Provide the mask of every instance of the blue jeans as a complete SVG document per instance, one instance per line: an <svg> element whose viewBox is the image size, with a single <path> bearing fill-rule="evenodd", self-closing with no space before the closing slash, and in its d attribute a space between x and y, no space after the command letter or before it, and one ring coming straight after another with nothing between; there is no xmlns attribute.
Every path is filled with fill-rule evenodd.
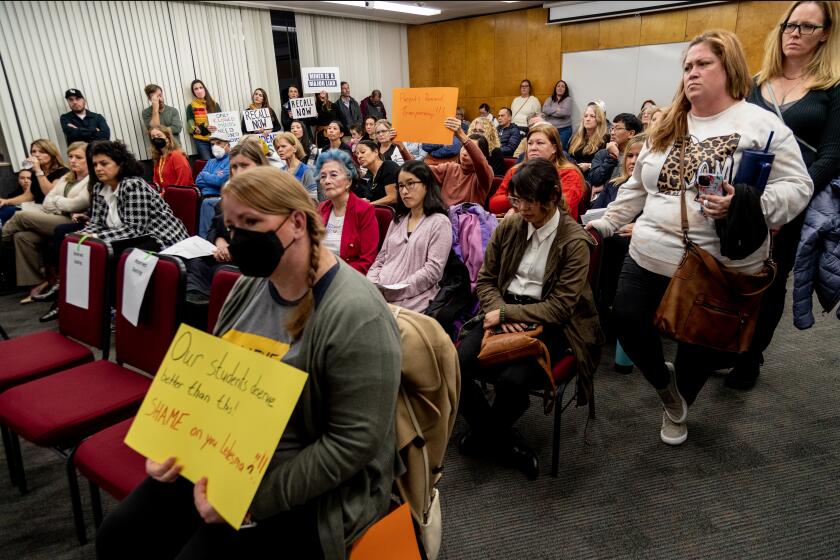
<svg viewBox="0 0 840 560"><path fill-rule="evenodd" d="M0 226L5 223L12 218L12 216L20 209L16 206L4 206L0 208Z"/></svg>
<svg viewBox="0 0 840 560"><path fill-rule="evenodd" d="M194 139L194 141L198 157L201 160L208 161L213 159L210 142L206 141Z"/></svg>
<svg viewBox="0 0 840 560"><path fill-rule="evenodd" d="M211 198L205 198L201 201L199 228L198 235L206 240L215 214L215 210L220 201L220 197L215 197Z"/></svg>
<svg viewBox="0 0 840 560"><path fill-rule="evenodd" d="M559 133L563 148L566 151L568 151L569 142L572 135L572 129L571 125L566 127L558 128L558 133Z"/></svg>

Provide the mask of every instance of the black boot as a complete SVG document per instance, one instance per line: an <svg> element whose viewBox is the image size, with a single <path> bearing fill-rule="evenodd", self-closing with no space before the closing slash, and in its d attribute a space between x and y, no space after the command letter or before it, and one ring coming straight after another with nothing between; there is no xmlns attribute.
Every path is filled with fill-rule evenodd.
<svg viewBox="0 0 840 560"><path fill-rule="evenodd" d="M738 390L748 391L754 387L760 374L760 366L763 361L760 355L756 356L751 353L746 353L738 356L735 366L725 378L724 383L726 387Z"/></svg>
<svg viewBox="0 0 840 560"><path fill-rule="evenodd" d="M506 437L502 438L501 456L504 463L524 473L530 481L536 480L539 473L539 464L536 452L526 444L519 433L512 429Z"/></svg>

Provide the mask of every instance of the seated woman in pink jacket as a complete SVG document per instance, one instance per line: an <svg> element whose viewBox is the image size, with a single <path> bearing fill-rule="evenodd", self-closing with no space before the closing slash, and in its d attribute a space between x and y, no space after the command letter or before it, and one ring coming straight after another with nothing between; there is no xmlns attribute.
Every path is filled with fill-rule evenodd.
<svg viewBox="0 0 840 560"><path fill-rule="evenodd" d="M452 244L452 230L446 207L441 199L440 188L429 166L420 161L413 160L405 163L401 168L397 184L398 196L395 221L390 225L382 249L366 276L379 287L387 302L422 313L437 294Z"/></svg>
<svg viewBox="0 0 840 560"><path fill-rule="evenodd" d="M350 191L356 176L356 168L348 154L340 150L328 150L320 154L317 160L315 173L327 199L319 205L319 212L326 230L324 245L348 264L363 274L367 273L376 256L379 237L379 229L373 206Z"/></svg>

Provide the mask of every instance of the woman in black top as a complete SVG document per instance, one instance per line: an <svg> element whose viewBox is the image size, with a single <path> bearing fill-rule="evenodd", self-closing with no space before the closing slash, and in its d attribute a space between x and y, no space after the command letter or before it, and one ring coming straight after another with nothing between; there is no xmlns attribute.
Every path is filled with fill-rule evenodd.
<svg viewBox="0 0 840 560"><path fill-rule="evenodd" d="M51 189L54 182L70 171L64 163L58 148L50 139L37 139L30 144L30 155L26 160L30 165L33 173L31 187L20 195L10 199L0 199L0 207L8 205L15 206L32 201L39 204L43 202L46 195Z"/></svg>
<svg viewBox="0 0 840 560"><path fill-rule="evenodd" d="M794 2L788 9L777 26L769 33L765 45L765 56L762 68L754 80L755 84L747 100L779 115L796 136L816 194L840 173L840 76L836 54L840 48L840 38L833 27L840 22L840 10L834 2ZM781 228L774 239L773 255L779 267L774 282L763 297L759 320L749 352L740 355L732 372L725 380L728 387L750 390L755 384L763 358L762 353L767 349L784 310L787 278L793 267L805 213Z"/></svg>
<svg viewBox="0 0 840 560"><path fill-rule="evenodd" d="M356 194L374 204L394 206L397 202L397 190L396 185L400 169L399 165L390 160L382 160L377 145L371 140L361 140L356 148L356 155L360 165L368 171L365 177L368 183L366 193Z"/></svg>
<svg viewBox="0 0 840 560"><path fill-rule="evenodd" d="M281 124L273 108L270 106L266 91L261 88L256 88L252 94L252 103L244 110L255 110L263 108L268 108L271 121L271 128L267 128L255 131L247 131L245 126L244 113L241 123L241 128L243 132L248 133L261 134L265 135L282 130Z"/></svg>
<svg viewBox="0 0 840 560"><path fill-rule="evenodd" d="M330 100L327 92L323 91L316 96L316 110L317 114L316 121L315 137L316 143L319 148L324 148L329 142L326 136L326 129L330 122L339 122L338 110Z"/></svg>

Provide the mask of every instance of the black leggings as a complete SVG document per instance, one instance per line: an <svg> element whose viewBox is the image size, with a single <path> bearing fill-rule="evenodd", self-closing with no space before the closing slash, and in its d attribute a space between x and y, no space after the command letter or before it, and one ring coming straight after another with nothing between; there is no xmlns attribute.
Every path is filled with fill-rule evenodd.
<svg viewBox="0 0 840 560"><path fill-rule="evenodd" d="M172 483L162 483L148 477L105 518L96 535L96 552L98 560L125 559L175 559L182 560L250 558L323 558L317 528L314 507L306 507L279 514L264 521L259 521L255 527L236 530L226 524L207 524L200 517L194 505L192 483L182 477Z"/></svg>
<svg viewBox="0 0 840 560"><path fill-rule="evenodd" d="M655 313L670 281L669 277L657 274L642 268L628 255L625 260L619 279L613 310L613 315L618 338L627 355L642 372L649 383L657 389L664 389L670 381L670 375L666 367L660 334L653 322ZM678 388L688 404L692 404L711 373L722 363L731 362L735 356L698 346L679 343L674 363Z"/></svg>

